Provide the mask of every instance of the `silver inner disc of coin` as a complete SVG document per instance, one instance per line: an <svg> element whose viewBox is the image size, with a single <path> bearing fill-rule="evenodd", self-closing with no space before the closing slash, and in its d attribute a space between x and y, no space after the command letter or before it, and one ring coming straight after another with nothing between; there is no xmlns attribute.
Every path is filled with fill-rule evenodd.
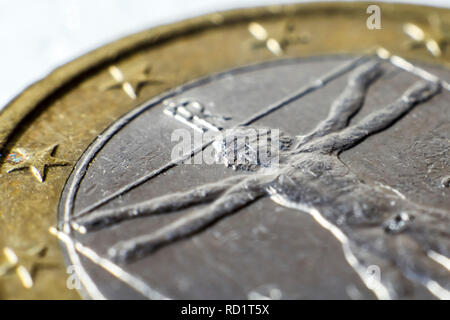
<svg viewBox="0 0 450 320"><path fill-rule="evenodd" d="M91 298L211 299L422 298L444 298L449 296L450 205L449 184L450 122L448 82L450 75L447 70L433 66L398 65L371 57L327 56L305 59L285 59L238 68L192 82L152 99L119 119L94 141L79 160L63 191L59 210L60 231L67 257L82 285L82 292ZM249 146L264 139L276 147L266 162L258 158ZM174 156L182 138L180 132L190 136L189 149ZM250 131L254 135L241 143L226 139L225 132L244 139ZM200 155L214 154L215 163L206 163ZM240 159L250 163L232 163ZM209 135L212 139L197 139ZM276 138L267 140L275 132Z"/></svg>

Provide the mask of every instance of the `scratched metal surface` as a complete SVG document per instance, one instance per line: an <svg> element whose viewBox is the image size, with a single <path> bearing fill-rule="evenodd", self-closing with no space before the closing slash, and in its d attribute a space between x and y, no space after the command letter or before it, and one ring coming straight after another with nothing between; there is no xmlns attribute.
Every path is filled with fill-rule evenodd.
<svg viewBox="0 0 450 320"><path fill-rule="evenodd" d="M224 298L247 299L264 296L287 299L316 298L375 298L373 294L345 259L340 242L305 212L282 207L265 198L225 217L199 233L168 245L153 253L131 262L114 264L117 278L83 257L81 261L90 279L107 298L135 298L154 297L219 299ZM355 147L342 153L341 158L361 179L389 186L424 206L445 209L450 207L449 189L441 186L442 179L448 172L450 117L448 110L449 92L444 90L439 95L415 108L392 127L370 137ZM179 128L194 130L164 113L164 104L156 103L114 134L103 148L93 159L77 191L73 214L64 210L69 188L73 185L74 174L67 184L61 203L60 219L73 218L85 209L147 173L164 165L170 161L171 148L177 143L170 140L172 130ZM240 69L196 83L174 95L170 99L189 98L202 102L212 114L231 117L226 126L231 127L335 68L349 61L348 57L334 56L322 58L287 60ZM184 164L173 168L112 200L103 205L100 209L117 208L175 192L184 191L237 174L234 170L220 165L194 165ZM348 79L348 72L318 89L255 122L255 126L278 128L290 135L305 135L327 116L331 104L342 91ZM107 250L117 242L157 230L192 210L186 209L178 212L131 220L97 231L84 234L73 232L72 237L102 257L108 259ZM382 66L384 75L369 88L363 109L350 121L352 125L370 113L394 101L419 78L384 61ZM434 298L423 285L405 280L409 289L401 293L400 298ZM447 82L450 78L447 70L424 66ZM111 264L110 260L102 260L100 264Z"/></svg>

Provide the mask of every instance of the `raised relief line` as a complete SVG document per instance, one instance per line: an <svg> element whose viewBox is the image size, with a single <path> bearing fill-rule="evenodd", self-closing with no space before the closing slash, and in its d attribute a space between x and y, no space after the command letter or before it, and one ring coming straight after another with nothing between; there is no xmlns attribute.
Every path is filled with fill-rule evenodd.
<svg viewBox="0 0 450 320"><path fill-rule="evenodd" d="M374 292L378 299L383 300L391 300L392 298L387 288L379 281L369 276L366 269L360 264L350 248L349 241L347 237L340 229L330 222L316 209L298 203L292 202L280 196L274 191L270 199L279 205L309 213L317 223L325 229L330 231L333 235L341 244L345 258L349 264L356 272L366 286Z"/></svg>
<svg viewBox="0 0 450 320"><path fill-rule="evenodd" d="M106 297L104 297L95 284L88 275L82 266L81 262L78 256L73 254L76 250L75 247L74 242L67 233L58 230L57 228L51 227L48 232L59 239L58 240L64 243L70 256L71 256L71 261L74 265L78 266L75 271L79 279L83 284L86 290L88 291L92 298L99 300L106 300Z"/></svg>
<svg viewBox="0 0 450 320"><path fill-rule="evenodd" d="M375 184L379 185L381 187L394 193L399 197L404 200L408 199L401 193L401 192L394 188L390 186L384 184L378 181L376 181Z"/></svg>
<svg viewBox="0 0 450 320"><path fill-rule="evenodd" d="M450 91L450 84L444 80L441 79L437 76L425 70L414 65L403 58L399 56L393 55L385 48L378 48L376 52L378 57L391 63L395 66L406 71L414 74L420 77L425 80L433 82L439 82L445 90Z"/></svg>
<svg viewBox="0 0 450 320"><path fill-rule="evenodd" d="M440 285L440 284L433 280L429 280L425 285L426 287L433 295L442 300L450 300L450 291L447 290Z"/></svg>
<svg viewBox="0 0 450 320"><path fill-rule="evenodd" d="M320 88L321 88L331 81L353 69L366 60L367 58L363 56L347 62L321 77L313 81L295 92L291 95L269 106L259 113L236 126L245 126L253 123L258 120L283 107L299 98ZM82 210L77 215L77 217L82 216L97 208L115 198L125 193L147 181L170 169L201 151L211 144L214 140L210 140L198 148L194 150L189 154L178 159L173 160L162 167L147 174L135 181L125 186L108 196L96 202Z"/></svg>
<svg viewBox="0 0 450 320"><path fill-rule="evenodd" d="M262 118L277 110L298 99L305 95L323 87L327 84L333 80L346 73L352 70L368 58L363 56L364 57L359 57L340 66L319 78L312 81L289 96L284 98L262 110L262 111L243 122L239 125L244 126L249 125Z"/></svg>
<svg viewBox="0 0 450 320"><path fill-rule="evenodd" d="M90 260L121 280L128 284L137 291L146 297L153 300L169 300L169 298L152 289L142 280L130 274L111 261L100 256L96 252L77 241L75 241L67 234L53 227L49 229L50 233L55 236L67 246L72 248ZM80 263L77 271L82 271L80 279L87 288L90 294L92 294L91 290L95 290L93 296L97 299L105 300L106 299L98 290L94 284L88 285L84 282L86 279L90 279L85 273L84 269Z"/></svg>
<svg viewBox="0 0 450 320"><path fill-rule="evenodd" d="M449 271L450 271L450 259L447 257L432 250L428 250L427 254L430 258L444 267Z"/></svg>

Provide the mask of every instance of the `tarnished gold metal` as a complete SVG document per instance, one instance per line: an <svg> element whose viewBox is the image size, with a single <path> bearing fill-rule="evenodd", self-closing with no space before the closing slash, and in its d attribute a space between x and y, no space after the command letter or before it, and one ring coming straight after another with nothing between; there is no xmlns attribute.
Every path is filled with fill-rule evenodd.
<svg viewBox="0 0 450 320"><path fill-rule="evenodd" d="M285 57L302 57L341 53L370 53L382 47L381 54L395 54L411 60L450 66L449 33L443 23L450 21L450 10L417 6L380 3L382 18L382 30L369 30L366 25L368 3L320 3L256 8L212 14L142 32L117 41L85 55L52 72L48 77L25 90L0 113L0 146L2 150L0 173L0 299L78 299L78 293L66 287L68 276L57 240L47 230L56 224L57 207L62 189L76 161L94 138L119 117L139 104L168 89L202 76L243 65Z"/></svg>

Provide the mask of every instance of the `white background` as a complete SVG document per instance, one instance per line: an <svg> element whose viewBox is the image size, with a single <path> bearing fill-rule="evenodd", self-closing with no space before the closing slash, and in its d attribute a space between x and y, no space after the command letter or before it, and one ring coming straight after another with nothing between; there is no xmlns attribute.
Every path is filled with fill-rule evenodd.
<svg viewBox="0 0 450 320"><path fill-rule="evenodd" d="M97 47L128 34L158 25L168 23L214 11L280 3L305 2L307 1L245 0L0 0L0 109L11 99L27 86L45 76L53 69ZM412 0L400 1L395 2L422 4L450 7L450 0Z"/></svg>

